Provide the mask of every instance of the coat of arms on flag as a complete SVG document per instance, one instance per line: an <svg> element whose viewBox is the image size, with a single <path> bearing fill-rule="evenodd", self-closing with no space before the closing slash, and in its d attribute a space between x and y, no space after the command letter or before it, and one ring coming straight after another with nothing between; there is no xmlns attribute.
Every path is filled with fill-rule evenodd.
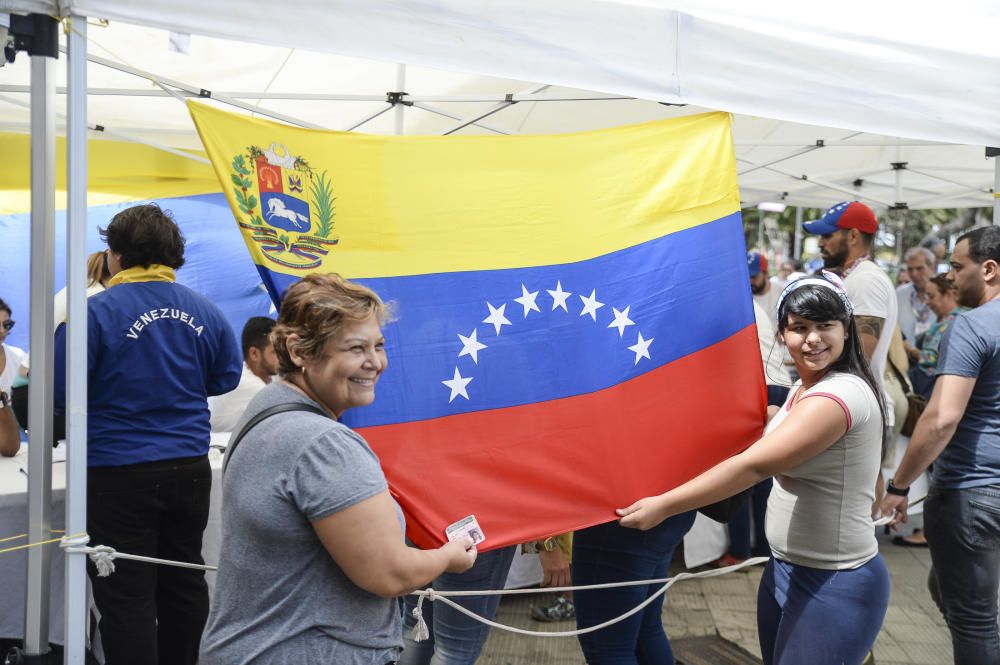
<svg viewBox="0 0 1000 665"><path fill-rule="evenodd" d="M303 157L292 155L284 145L274 141L267 149L252 145L232 158L230 175L237 209L237 221L248 243L257 244L266 260L287 268L306 270L317 268L339 238L334 232L335 200L328 171L316 172Z"/></svg>

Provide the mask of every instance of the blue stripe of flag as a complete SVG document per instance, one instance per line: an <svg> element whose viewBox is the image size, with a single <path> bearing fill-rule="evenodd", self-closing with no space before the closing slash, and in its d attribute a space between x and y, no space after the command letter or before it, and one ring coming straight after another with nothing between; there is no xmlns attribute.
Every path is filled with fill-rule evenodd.
<svg viewBox="0 0 1000 665"><path fill-rule="evenodd" d="M496 409L574 396L605 389L721 341L754 322L741 217L738 213L588 261L539 267L423 275L359 280L396 305L397 320L385 328L389 367L378 384L376 402L371 406L346 413L345 421L357 427L415 421L487 409ZM260 270L279 293L297 278ZM501 308L510 325L501 323L499 335L490 319L490 307ZM627 306L630 324L619 334L612 307L623 313ZM566 300L567 309L553 308L557 285L571 294ZM583 311L591 293L603 306L596 309L596 321ZM540 311L528 310L514 299L523 298L522 284ZM472 355L473 344L461 342L460 335L471 339L474 331L478 343L487 345ZM641 354L640 333L648 344L649 359Z"/></svg>

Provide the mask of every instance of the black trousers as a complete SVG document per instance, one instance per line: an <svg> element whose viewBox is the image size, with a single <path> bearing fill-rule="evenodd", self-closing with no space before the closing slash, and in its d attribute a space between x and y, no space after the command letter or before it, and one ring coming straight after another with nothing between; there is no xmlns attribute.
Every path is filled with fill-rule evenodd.
<svg viewBox="0 0 1000 665"><path fill-rule="evenodd" d="M125 553L202 564L202 536L207 523L210 502L211 470L207 457L201 456L117 467L93 467L88 470L88 529L91 545L107 545ZM101 615L99 627L107 665L196 665L201 636L208 616L209 601L207 584L202 571L117 559L116 571L107 577L98 577L94 565L88 562L88 571L97 608Z"/></svg>

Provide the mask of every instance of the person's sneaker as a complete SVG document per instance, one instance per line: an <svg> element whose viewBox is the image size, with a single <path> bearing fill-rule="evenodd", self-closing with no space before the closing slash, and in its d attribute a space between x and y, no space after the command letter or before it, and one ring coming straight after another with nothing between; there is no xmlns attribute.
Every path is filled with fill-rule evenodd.
<svg viewBox="0 0 1000 665"><path fill-rule="evenodd" d="M737 558L728 553L727 553L719 559L711 563L711 565L716 568L724 568L730 566L737 565L747 560L745 559Z"/></svg>
<svg viewBox="0 0 1000 665"><path fill-rule="evenodd" d="M537 621L548 622L552 622L570 620L575 618L575 608L573 602L562 596L558 596L553 604L543 607L533 606L531 612L532 618Z"/></svg>

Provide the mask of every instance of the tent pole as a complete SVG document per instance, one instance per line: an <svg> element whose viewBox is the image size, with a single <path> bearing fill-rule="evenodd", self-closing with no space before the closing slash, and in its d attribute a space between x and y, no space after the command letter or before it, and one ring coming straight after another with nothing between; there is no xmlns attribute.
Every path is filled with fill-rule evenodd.
<svg viewBox="0 0 1000 665"><path fill-rule="evenodd" d="M907 204L903 200L903 172L906 168L906 163L902 161L901 154L901 148L897 146L895 150L896 160L892 165L894 172L895 194L894 200L895 204L890 209L890 219L895 215L897 224L895 229L896 239L896 254L895 258L896 262L901 262L903 254L905 229L906 209Z"/></svg>
<svg viewBox="0 0 1000 665"><path fill-rule="evenodd" d="M99 124L87 125L88 129L106 134L127 141L151 147L161 151L205 164L211 164L210 160L206 158L167 146L163 144L122 133ZM0 95L0 101L23 107L30 108L30 103L22 103L21 101ZM55 113L56 118L61 120L65 117L63 114Z"/></svg>
<svg viewBox="0 0 1000 665"><path fill-rule="evenodd" d="M963 187L967 187L967 184L956 180L943 177L921 170L915 169L907 163L906 170L919 175L932 179L938 180L946 183ZM984 193L989 193L989 187L984 187L981 191Z"/></svg>
<svg viewBox="0 0 1000 665"><path fill-rule="evenodd" d="M445 111L432 105L420 102L413 102L412 106L430 113L456 120L462 120L461 116L456 115ZM509 136L510 132L498 129L490 125L483 123L474 123L474 125L494 133Z"/></svg>
<svg viewBox="0 0 1000 665"><path fill-rule="evenodd" d="M353 122L342 131L353 131L370 121L389 111L392 107L391 105L387 105L357 121Z"/></svg>
<svg viewBox="0 0 1000 665"><path fill-rule="evenodd" d="M906 205L903 201L903 181L902 183L903 172L906 168L906 163L902 161L901 154L901 148L897 146L895 151L896 155L896 159L892 166L894 171L895 197L894 203L896 207L902 207Z"/></svg>
<svg viewBox="0 0 1000 665"><path fill-rule="evenodd" d="M917 209L927 204L932 204L937 207L941 207L940 202L969 195L980 194L989 189L989 183L982 186L960 190L949 193L938 193L934 195L915 200L909 203L910 209Z"/></svg>
<svg viewBox="0 0 1000 665"><path fill-rule="evenodd" d="M796 206L796 215L794 239L793 256L794 260L801 260L803 233L803 208L800 206Z"/></svg>
<svg viewBox="0 0 1000 665"><path fill-rule="evenodd" d="M394 112L394 134L398 136L404 134L404 122L405 104L396 102ZM397 64L396 75L396 85L395 90L401 94L405 94L406 68L406 64Z"/></svg>
<svg viewBox="0 0 1000 665"><path fill-rule="evenodd" d="M478 121L512 105L515 102L501 102L492 106L484 112L478 114L470 119L465 119L441 134L443 135L450 135L470 125L474 124Z"/></svg>
<svg viewBox="0 0 1000 665"><path fill-rule="evenodd" d="M994 176L993 199L993 216L992 225L1000 225L1000 149L994 148L995 153L993 157L994 161Z"/></svg>
<svg viewBox="0 0 1000 665"><path fill-rule="evenodd" d="M771 166L761 166L762 169L792 178L798 180L809 182L822 188L849 194L859 199L864 199L880 205L891 206L892 204L873 197L858 190L845 187L827 181L814 178L806 174L798 174ZM754 166L758 166L757 162L746 158L736 157L736 161Z"/></svg>
<svg viewBox="0 0 1000 665"><path fill-rule="evenodd" d="M277 100L367 102L384 101L385 95L243 91L212 91L212 96L219 95L234 99ZM89 96L163 97L175 96L175 92L186 98L197 98L201 96L197 91L182 90L172 92L150 89L94 87L88 90ZM519 93L510 93L513 101L561 102L574 101L611 101L634 100L637 98L629 97L604 95L596 93L592 95L526 95ZM507 94L495 94L493 95L407 95L407 101L446 103L481 103L507 101ZM12 84L0 84L0 92L28 94L31 86ZM759 144L771 147L805 147L800 144ZM914 143L914 145L959 145L933 142ZM56 93L61 96L67 92L65 87L57 87ZM851 144L852 145L877 145L881 147L893 144L872 144ZM750 146L744 142L738 146ZM679 104L671 106L685 106Z"/></svg>
<svg viewBox="0 0 1000 665"><path fill-rule="evenodd" d="M737 173L738 177L749 173L793 158L816 150L825 146L819 145L810 146L792 153L764 163L757 164Z"/></svg>
<svg viewBox="0 0 1000 665"><path fill-rule="evenodd" d="M458 124L443 132L442 135L450 135L470 125L478 124L478 121L510 106L518 102L514 94L508 94L507 99L472 117L461 120ZM549 83L530 90L530 91L524 94L532 95L540 93L551 87Z"/></svg>
<svg viewBox="0 0 1000 665"><path fill-rule="evenodd" d="M257 105L245 103L221 93L216 93L167 78L154 75L145 71L90 54L88 60L97 64L145 79L159 86L165 90L164 86L169 86L200 97L208 97L220 102L288 123L297 126L316 129L328 129L326 127L287 115L268 110ZM183 95L176 96L183 101Z"/></svg>
<svg viewBox="0 0 1000 665"><path fill-rule="evenodd" d="M53 421L53 326L55 186L55 76L57 51L46 52L36 44L35 50L30 50L31 84L31 135L30 139L31 175L30 324L31 379L29 384L28 535L29 543L51 539L51 480ZM26 597L24 654L26 662L46 662L49 651L50 572L52 551L50 547L34 547L27 550L27 592ZM34 22L36 40L50 39L57 45L57 22L48 16L30 15Z"/></svg>
<svg viewBox="0 0 1000 665"><path fill-rule="evenodd" d="M68 108L67 147L67 306L66 424L67 428L66 510L66 535L84 533L87 528L86 506L87 488L87 327L88 316L86 300L87 276L86 230L87 212L88 136L87 111L87 25L85 17L73 15L69 19L74 27L68 34L67 104ZM64 662L68 665L84 665L87 621L86 582L86 555L66 553L65 562L64 619L65 627L65 643Z"/></svg>

